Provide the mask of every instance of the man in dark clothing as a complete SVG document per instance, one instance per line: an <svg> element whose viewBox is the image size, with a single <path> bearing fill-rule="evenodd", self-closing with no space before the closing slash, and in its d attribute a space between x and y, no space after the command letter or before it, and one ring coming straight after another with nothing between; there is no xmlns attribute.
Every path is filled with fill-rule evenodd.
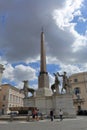
<svg viewBox="0 0 87 130"><path fill-rule="evenodd" d="M51 109L50 114L51 121L53 121L53 111Z"/></svg>

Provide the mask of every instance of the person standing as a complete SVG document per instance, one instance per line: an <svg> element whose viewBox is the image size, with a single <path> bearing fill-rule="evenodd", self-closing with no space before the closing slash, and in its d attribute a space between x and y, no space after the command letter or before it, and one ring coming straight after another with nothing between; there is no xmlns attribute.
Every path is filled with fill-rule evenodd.
<svg viewBox="0 0 87 130"><path fill-rule="evenodd" d="M50 118L52 122L53 120L53 115L54 117L53 110L51 110L50 113Z"/></svg>
<svg viewBox="0 0 87 130"><path fill-rule="evenodd" d="M37 115L37 110L38 109L34 108L32 114L33 119L36 119Z"/></svg>
<svg viewBox="0 0 87 130"><path fill-rule="evenodd" d="M68 78L66 74L66 73L65 71L63 75L58 74L60 73L58 72L57 71L58 76L62 77L63 78L62 89L61 91L62 93L64 88L66 91L67 92L68 91L67 88L69 84Z"/></svg>
<svg viewBox="0 0 87 130"><path fill-rule="evenodd" d="M59 113L60 121L64 120L63 119L63 111L60 109Z"/></svg>

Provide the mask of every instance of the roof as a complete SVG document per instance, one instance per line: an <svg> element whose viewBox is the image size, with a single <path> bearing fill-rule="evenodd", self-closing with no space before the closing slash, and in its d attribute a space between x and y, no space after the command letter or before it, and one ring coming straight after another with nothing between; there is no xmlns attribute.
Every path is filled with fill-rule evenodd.
<svg viewBox="0 0 87 130"><path fill-rule="evenodd" d="M2 84L1 87L7 87L17 91L20 91L20 89L16 88L17 87L10 85L12 84Z"/></svg>
<svg viewBox="0 0 87 130"><path fill-rule="evenodd" d="M87 74L87 72L80 72L78 73L72 74L70 77L81 75L83 75Z"/></svg>

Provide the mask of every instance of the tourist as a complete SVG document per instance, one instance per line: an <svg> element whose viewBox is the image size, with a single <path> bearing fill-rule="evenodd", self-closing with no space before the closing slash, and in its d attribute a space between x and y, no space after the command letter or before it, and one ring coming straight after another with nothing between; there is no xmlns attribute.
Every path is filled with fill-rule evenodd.
<svg viewBox="0 0 87 130"><path fill-rule="evenodd" d="M63 112L60 108L59 115L60 121L64 120L63 119Z"/></svg>
<svg viewBox="0 0 87 130"><path fill-rule="evenodd" d="M51 121L53 121L53 117L54 115L52 109L50 112L50 117Z"/></svg>
<svg viewBox="0 0 87 130"><path fill-rule="evenodd" d="M34 109L32 113L32 115L33 119L38 121L39 120L38 115L38 110L36 109Z"/></svg>
<svg viewBox="0 0 87 130"><path fill-rule="evenodd" d="M32 116L34 120L36 116L36 109L34 109L32 113Z"/></svg>

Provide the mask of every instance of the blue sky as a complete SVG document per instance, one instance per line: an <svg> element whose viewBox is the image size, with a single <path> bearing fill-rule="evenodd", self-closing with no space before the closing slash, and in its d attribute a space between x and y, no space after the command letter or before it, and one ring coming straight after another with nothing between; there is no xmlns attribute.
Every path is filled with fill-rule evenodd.
<svg viewBox="0 0 87 130"><path fill-rule="evenodd" d="M46 54L47 66L47 70L49 74L50 81L50 85L54 82L54 78L53 73L58 71L62 74L65 70L66 71L68 76L69 76L74 73L78 73L80 72L87 71L87 0L53 0L47 0L43 1L39 0L31 0L33 1L25 0L9 0L3 1L5 0L0 0L0 64L3 64L5 68L2 79L2 83L9 83L19 88L23 88L23 80L29 80L29 86L35 88L35 90L38 86L38 77L40 69L40 37L42 25L44 29L45 41Z"/></svg>

